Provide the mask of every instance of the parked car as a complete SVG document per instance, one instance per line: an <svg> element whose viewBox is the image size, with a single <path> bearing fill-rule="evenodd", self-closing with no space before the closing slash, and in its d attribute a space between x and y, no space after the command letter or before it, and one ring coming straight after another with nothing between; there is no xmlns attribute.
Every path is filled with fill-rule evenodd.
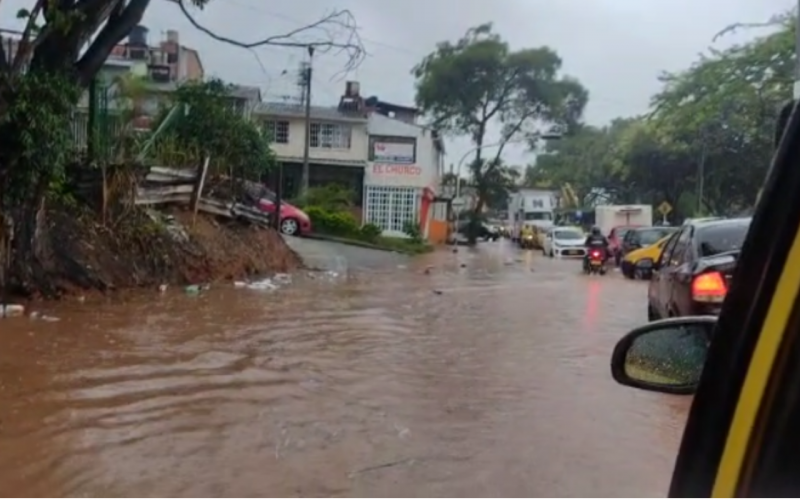
<svg viewBox="0 0 800 500"><path fill-rule="evenodd" d="M651 245L628 253L622 260L620 267L623 276L629 279L641 279L650 280L654 265L659 259L663 249L667 242L674 233L663 237L658 241Z"/></svg>
<svg viewBox="0 0 800 500"><path fill-rule="evenodd" d="M477 237L486 241L497 241L501 236L499 230L485 223L481 223L478 229L478 233ZM465 237L467 236L468 232L467 230L470 222L465 222L460 224L457 232Z"/></svg>
<svg viewBox="0 0 800 500"><path fill-rule="evenodd" d="M551 257L583 257L586 253L585 243L586 237L581 229L573 227L553 227L545 230L542 248L542 254Z"/></svg>
<svg viewBox="0 0 800 500"><path fill-rule="evenodd" d="M300 209L282 200L281 203L281 215L279 227L281 232L287 235L298 236L308 234L312 231L311 221L308 215ZM276 202L277 198L274 192L266 188L261 194L261 197L258 201L258 205L261 210L268 213L274 218L276 207Z"/></svg>
<svg viewBox="0 0 800 500"><path fill-rule="evenodd" d="M689 221L670 237L654 267L648 290L648 320L653 321L665 318L698 315L717 315L726 296L733 272L736 266L740 250L750 225L751 218Z"/></svg>
<svg viewBox="0 0 800 500"><path fill-rule="evenodd" d="M619 253L622 261L628 253L651 245L657 242L665 236L673 234L677 231L677 227L665 226L654 226L652 227L640 227L631 229L625 234L619 247Z"/></svg>
<svg viewBox="0 0 800 500"><path fill-rule="evenodd" d="M620 246L624 237L628 231L639 226L616 226L611 229L607 238L609 242L609 250L615 261L615 265L619 266L621 262L622 256L620 252Z"/></svg>

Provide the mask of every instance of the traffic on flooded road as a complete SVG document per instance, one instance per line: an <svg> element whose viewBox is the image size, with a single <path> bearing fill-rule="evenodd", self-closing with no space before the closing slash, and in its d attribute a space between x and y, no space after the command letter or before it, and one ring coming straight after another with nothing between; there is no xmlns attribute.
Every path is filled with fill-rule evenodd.
<svg viewBox="0 0 800 500"><path fill-rule="evenodd" d="M580 259L552 259L502 240L453 251L448 248L413 260L384 252L340 256L339 276L296 275L288 286L269 291L221 286L195 296L175 292L101 304L85 303L56 305L44 312L62 321L36 323L27 318L10 318L3 325L3 348L0 352L0 494L13 496L662 496L667 489L691 398L635 391L618 385L608 376L608 356L622 334L646 322L646 283L628 280L612 269L607 276L583 275Z"/></svg>

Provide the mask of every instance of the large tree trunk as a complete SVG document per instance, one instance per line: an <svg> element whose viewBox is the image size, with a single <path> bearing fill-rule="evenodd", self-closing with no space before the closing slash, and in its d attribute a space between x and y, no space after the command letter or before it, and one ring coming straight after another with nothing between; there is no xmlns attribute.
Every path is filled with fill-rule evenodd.
<svg viewBox="0 0 800 500"><path fill-rule="evenodd" d="M10 212L11 240L9 245L11 252L9 265L5 277L12 290L18 293L28 295L39 294L46 297L55 297L58 292L55 285L50 278L46 270L45 228L45 197L48 180L40 178L35 181L21 206L13 208Z"/></svg>

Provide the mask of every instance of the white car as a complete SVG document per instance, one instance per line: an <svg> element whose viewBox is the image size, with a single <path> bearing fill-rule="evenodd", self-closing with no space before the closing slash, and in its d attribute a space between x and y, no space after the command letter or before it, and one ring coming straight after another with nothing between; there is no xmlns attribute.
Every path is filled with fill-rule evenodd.
<svg viewBox="0 0 800 500"><path fill-rule="evenodd" d="M547 230L543 241L542 250L543 254L552 257L584 257L586 253L585 244L586 237L582 231L576 228L570 227L552 227Z"/></svg>

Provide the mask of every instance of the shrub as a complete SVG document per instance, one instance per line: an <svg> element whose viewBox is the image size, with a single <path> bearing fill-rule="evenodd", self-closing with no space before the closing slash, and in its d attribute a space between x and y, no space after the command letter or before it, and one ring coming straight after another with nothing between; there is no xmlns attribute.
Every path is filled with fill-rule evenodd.
<svg viewBox="0 0 800 500"><path fill-rule="evenodd" d="M342 211L352 206L355 199L355 195L352 190L346 188L335 184L309 188L306 195L296 200L293 204L299 207L308 207L312 206L321 208L329 212Z"/></svg>
<svg viewBox="0 0 800 500"><path fill-rule="evenodd" d="M404 233L410 238L412 242L418 244L423 242L423 238L421 230L419 224L412 220L409 220L404 224L403 229Z"/></svg>
<svg viewBox="0 0 800 500"><path fill-rule="evenodd" d="M380 237L382 233L382 229L378 226L372 223L368 223L363 226L360 231L363 238L367 241L374 242Z"/></svg>
<svg viewBox="0 0 800 500"><path fill-rule="evenodd" d="M311 220L313 228L316 232L337 236L355 236L360 234L360 228L358 222L351 213L344 211L331 211L319 206L309 206L304 210Z"/></svg>

